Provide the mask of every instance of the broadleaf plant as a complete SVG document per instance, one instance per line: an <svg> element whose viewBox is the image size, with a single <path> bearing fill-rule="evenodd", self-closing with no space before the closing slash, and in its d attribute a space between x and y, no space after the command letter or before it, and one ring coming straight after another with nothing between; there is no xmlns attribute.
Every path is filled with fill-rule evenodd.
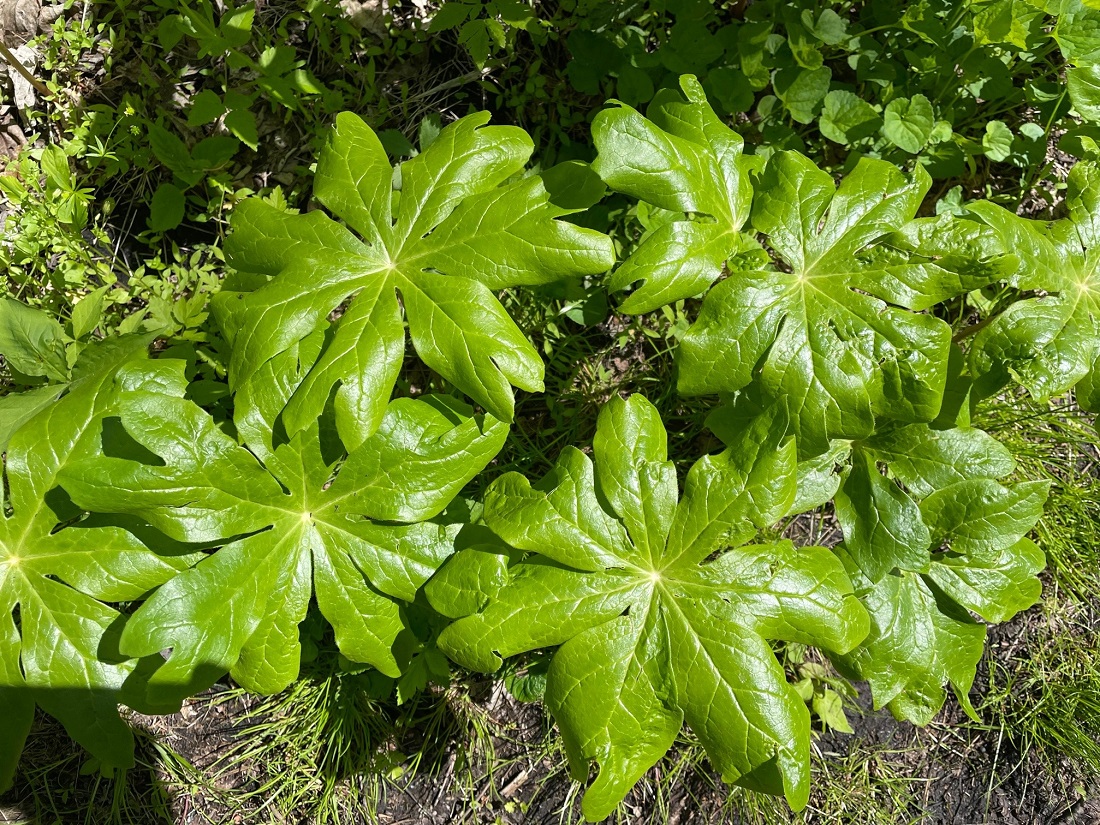
<svg viewBox="0 0 1100 825"><path fill-rule="evenodd" d="M452 550L457 527L429 522L500 449L508 426L488 416L474 416L462 402L444 397L393 400L374 435L347 452L324 416L287 439L274 422L320 350L317 334L268 363L236 396L236 420L244 446L221 430L208 414L185 397L182 380L120 393L115 415L136 446L126 458L100 454L69 466L62 482L74 501L92 510L138 515L176 540L221 545L216 551L154 593L129 619L118 644L125 655L142 656L171 648L170 658L148 679L149 702L169 706L204 688L228 671L246 688L266 695L283 689L298 676L300 661L299 629L312 597L334 629L338 646L348 659L372 665L391 678L401 675L392 647L404 627L401 608Z"/></svg>
<svg viewBox="0 0 1100 825"><path fill-rule="evenodd" d="M921 311L943 300L989 284L1016 261L1005 254L994 232L972 221L913 220L931 181L919 165L909 178L889 162L865 158L835 187L832 177L796 151L777 152L769 158L751 194L737 136L719 122L692 78L685 78L690 104L666 97L656 98L646 119L625 107L600 114L593 133L600 154L593 166L613 189L635 195L663 209L707 215L717 220L672 221L693 244L672 244L664 227L653 234L617 269L610 286L620 290L639 280L645 282L623 302L624 311L637 312L701 292L725 270L730 275L708 291L697 321L686 333L677 352L679 390L684 394L733 393L753 385L765 399L787 399L800 452L807 457L827 451L832 438L863 438L873 433L877 416L912 422L931 421L938 413L945 385L951 333L947 323ZM773 268L758 243L737 234L752 196L751 223L780 265Z"/></svg>
<svg viewBox="0 0 1100 825"><path fill-rule="evenodd" d="M327 331L324 349L288 403L283 419L289 435L295 435L320 416L334 387L336 423L342 439L353 450L379 427L404 357L403 314L414 346L422 361L501 421L511 421L514 403L512 385L529 391L542 390L543 362L494 294L498 290L605 272L614 261L609 237L558 219L579 207L556 206L541 176L521 176L534 144L523 130L508 126L486 126L488 113L471 114L445 127L423 151L393 170L375 133L354 114L342 113L318 160L314 194L344 225L320 211L293 215L257 198L239 204L226 248L230 264L248 277L215 296L214 309L234 348L229 373L233 387L247 383L269 361L315 331ZM570 163L565 172L583 177L587 167Z"/></svg>
<svg viewBox="0 0 1100 825"><path fill-rule="evenodd" d="M0 299L0 353L11 376L11 384L23 387L18 391L13 390L0 397L0 451L4 450L12 434L39 411L52 405L68 387L117 365L153 341L152 334L113 335L106 338L93 338L92 333L101 320L105 287L101 287L75 305L69 324L63 325L47 312L8 298Z"/></svg>
<svg viewBox="0 0 1100 825"><path fill-rule="evenodd" d="M622 303L621 310L628 313L643 313L701 292L720 276L725 261L746 247L748 239L740 231L748 217L752 197L746 158L742 155L743 139L716 116L695 76L680 78L686 101L670 89L658 96L648 110L647 118L625 103L598 113L593 123L593 138L599 153L592 167L611 188L673 213L675 217L656 228L615 272L609 283L610 291L620 291L636 283L641 283Z"/></svg>
<svg viewBox="0 0 1100 825"><path fill-rule="evenodd" d="M9 781L36 704L57 717L107 768L126 767L133 741L116 712L120 702L149 713L178 708L181 701L229 672L242 686L262 694L284 689L300 673L301 638L317 639L330 627L345 658L396 680L398 702L447 674L441 650L462 666L492 672L505 657L535 651L547 666L515 690L526 697L541 692L563 736L573 775L599 770L582 803L590 819L607 816L688 724L725 780L785 796L795 809L809 797L810 718L807 701L829 726L836 725L838 694L827 700L805 675L792 686L776 653L798 664L802 644L819 647L849 679L868 679L875 705L923 725L940 709L950 688L971 714L968 696L989 623L1004 621L1036 601L1044 555L1028 537L1047 495L1045 483L1018 480L1006 448L974 427L974 406L1015 380L1039 400L1075 387L1081 406L1100 408L1097 266L1100 166L1075 166L1066 187L1069 217L1052 223L1028 221L989 203L964 204L956 191L937 203L938 217L920 217L939 160L965 152L1011 163L1039 124L993 121L981 147L953 132L943 100L924 84L897 83L869 102L847 89L851 78L830 67L840 53L858 56L853 90L880 86L865 23L783 2L753 3L743 24L729 30L740 58L661 90L644 113L618 102L596 116L593 167L573 162L528 175L532 142L519 128L488 126L484 113L424 130L421 151L394 169L374 132L353 114L339 116L318 162L314 195L327 212L281 209L281 197L237 202L227 252L234 268L214 301L232 393L189 378L195 349L171 344L158 361L148 359L153 333L95 340L107 283L83 299L66 324L12 301L0 302L0 355L13 383L30 389L0 399L0 447L7 449L0 525L0 700L11 717L0 727L0 785ZM722 398L707 422L727 448L694 463L681 490L658 411L640 396L611 398L599 415L591 456L566 446L554 469L537 484L507 472L478 503L444 511L504 445L516 389L540 390L544 366L498 294L506 289L601 273L613 266L609 237L578 225L623 212L586 210L606 185L638 201L639 243L608 280L634 315L684 301L675 333L679 391ZM1023 50L1043 42L1043 17L1021 3L990 3L968 12L984 53L917 74L986 83L988 47ZM862 142L840 180L794 150L807 145L778 116L820 124L829 141ZM742 138L709 108L706 93L734 104L773 84L756 113L773 137L746 155ZM956 27L944 28L947 6L924 17L916 6L872 27L927 42L914 52L926 64ZM844 541L834 549L771 539L789 516L830 505ZM1079 57L1067 94L1095 74L1085 61L1095 14L1069 5L1055 36ZM673 70L714 37L701 21L678 21L664 52ZM443 380L400 386L406 325L419 358ZM624 99L643 101L646 68L615 69ZM967 94L988 101L1016 93L975 84ZM1060 103L1036 110L1052 129ZM876 155L915 163L911 173Z"/></svg>
<svg viewBox="0 0 1100 825"><path fill-rule="evenodd" d="M739 269L707 295L698 320L684 337L678 357L682 393L734 392L756 382L764 397L788 399L801 451L807 456L825 452L833 438L863 438L873 433L877 417L913 422L930 421L938 414L946 379L951 333L945 321L917 312L957 292L959 278L943 277L938 265L945 257L937 250L928 252L918 229L914 255L906 254L904 228L914 216L930 183L919 166L909 181L894 165L863 158L835 189L832 178L797 152L773 154L756 187L752 221L782 264L782 268ZM986 268L978 268L977 288L993 280ZM886 242L892 254L886 256L867 245Z"/></svg>
<svg viewBox="0 0 1100 825"><path fill-rule="evenodd" d="M1044 565L1044 556L1026 536L1041 513L1047 486L1045 482L1001 483L1016 467L1010 452L990 435L969 425L939 429L925 424L889 424L863 440L836 441L824 459L799 462L799 509L819 505L830 499L845 541L836 550L871 617L871 631L864 643L847 655L832 657L849 677L869 680L876 709L887 705L898 718L926 725L945 702L944 684L949 682L967 713L974 714L967 696L984 646L985 628L968 614L969 610L990 623L1003 622L1035 603L1042 591L1037 575ZM707 418L708 427L726 443L735 443L754 410L737 404L720 407Z"/></svg>
<svg viewBox="0 0 1100 825"><path fill-rule="evenodd" d="M1047 482L1024 482L1006 486L987 479L969 479L936 490L921 502L921 517L930 534L925 572L896 568L876 582L865 576L843 544L835 548L853 581L857 595L871 617L871 632L860 646L846 655L829 654L845 675L870 681L875 707L888 706L895 716L922 726L930 722L945 701L945 683L950 685L964 709L975 718L968 696L984 646L986 626L972 618L971 612L990 622L1003 622L1038 601L1042 587L1037 575L1046 564L1042 551L1026 536L1040 516L1047 493Z"/></svg>
<svg viewBox="0 0 1100 825"><path fill-rule="evenodd" d="M1034 398L1044 401L1085 379L1082 395L1087 404L1097 380L1093 373L1100 353L1100 167L1094 162L1079 162L1070 170L1066 183L1067 217L1051 223L1023 218L987 201L968 204L968 210L999 232L1005 245L1014 250L1020 265L1006 279L1022 296L994 317L976 334L970 357L972 371L981 378L987 395L1011 380L1020 383Z"/></svg>
<svg viewBox="0 0 1100 825"><path fill-rule="evenodd" d="M600 413L591 460L576 448L565 448L553 472L535 487L515 472L496 479L485 495L484 518L491 530L527 556L510 567L505 552L476 563L458 554L428 586L428 596L439 611L460 618L440 635L439 647L458 662L475 670L495 671L504 656L557 645L547 676L546 701L560 728L575 778L588 777L590 760L599 762L600 773L584 797L583 811L590 820L607 816L646 770L668 750L685 721L702 742L713 764L727 781L786 796L795 809L805 805L809 791L809 716L805 704L788 682L767 640L789 640L847 652L865 636L867 621L836 558L826 548L796 548L788 541L749 544L759 529L786 515L794 499L796 457L782 406L771 407L723 454L701 458L688 473L682 498L666 450L666 433L656 409L640 396L613 398ZM468 614L470 581L481 581L478 612Z"/></svg>
<svg viewBox="0 0 1100 825"><path fill-rule="evenodd" d="M100 368L73 381L65 395L37 412L14 432L6 449L4 514L0 515L0 703L6 711L0 730L0 790L9 785L37 705L62 723L71 736L108 768L125 768L133 765L133 736L117 712L124 686L137 664L114 652L121 614L108 603L140 599L147 591L167 581L195 560L168 541L159 546L174 552L156 555L137 536L143 532L141 525L94 516L84 517L56 484L63 470L98 447L100 432L95 422L113 410L119 393L115 376L157 375L164 367L143 359L149 338L136 335L111 348L114 357L101 361Z"/></svg>

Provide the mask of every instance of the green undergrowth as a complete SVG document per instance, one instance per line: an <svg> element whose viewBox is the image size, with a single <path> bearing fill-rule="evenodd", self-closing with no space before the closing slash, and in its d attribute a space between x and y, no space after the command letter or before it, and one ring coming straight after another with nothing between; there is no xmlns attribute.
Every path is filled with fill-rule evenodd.
<svg viewBox="0 0 1100 825"><path fill-rule="evenodd" d="M134 769L113 778L101 776L97 764L69 738L60 724L43 715L37 719L18 783L0 804L0 821L10 825L145 825L151 823L176 823L173 801L184 786L194 789L205 783L188 763L154 736L135 726L137 744ZM167 786L157 779L168 771L180 778L180 786Z"/></svg>
<svg viewBox="0 0 1100 825"><path fill-rule="evenodd" d="M366 677L340 671L329 658L282 694L254 703L228 720L228 740L213 763L197 766L160 737L143 734L138 766L123 782L104 779L69 742L59 757L47 737L38 741L44 753L29 755L16 806L46 822L176 822L178 806L204 799L214 811L234 811L276 823L295 813L317 823L371 821L382 806L415 788L417 778L446 783L446 792L468 802L469 822L523 821L532 799L553 798L561 822L575 819L577 786L569 784L564 755L553 739L502 728L496 710L511 678L472 678L458 673L449 688L433 688L400 705L379 698ZM1035 533L1049 559L1044 602L1008 628L1012 644L996 641L986 681L977 681L981 730L1013 744L1016 753L1036 753L1053 772L1064 758L1090 771L1100 770L1100 670L1094 652L1095 598L1100 589L1100 486L1095 475L1096 437L1091 418L1072 406L1049 408L1018 400L985 408L976 422L993 433L1017 456L1019 480L1051 479L1051 502ZM534 298L518 293L509 306L546 358L548 394L518 396L516 426L486 481L513 467L547 467L562 445L590 442L599 408L616 393L642 391L651 398L668 424L672 455L695 455L717 449L703 427L703 411L676 397L671 355L684 309L627 319L609 312L583 329L570 313L586 298ZM720 790L701 749L686 733L615 815L620 823L636 822L640 803L656 822L668 821L680 805L713 806L731 821L759 824L836 822L913 823L920 778L911 776L895 753L857 743L843 756L814 747L815 792L806 811L794 815L780 801L739 789ZM827 509L786 528L803 543L836 541L836 528ZM244 695L235 688L198 703L227 706ZM533 778L509 795L510 779L525 769ZM540 714L535 733L548 731L550 722Z"/></svg>
<svg viewBox="0 0 1100 825"><path fill-rule="evenodd" d="M1056 776L1067 762L1076 774L1094 777L1100 774L1100 666L1095 655L1097 617L1095 613L1075 602L1050 599L1025 631L1009 644L1002 643L1009 653L990 662L989 684L980 710L997 732L1003 732L1020 754L1032 754L1039 758L1044 768Z"/></svg>
<svg viewBox="0 0 1100 825"><path fill-rule="evenodd" d="M719 448L717 440L703 426L709 408L705 401L678 396L673 356L679 337L687 327L688 315L684 303L642 316L626 316L608 311L605 297L595 288L576 298L551 298L526 290L505 297L505 305L522 329L536 341L546 362L545 393L517 393L516 420L505 445L489 473L475 479L479 492L496 475L521 468L534 473L547 473L563 446L591 443L599 410L612 396L642 393L659 409L668 426L670 456L686 471L690 457ZM596 308L587 307L598 296L604 299Z"/></svg>
<svg viewBox="0 0 1100 825"><path fill-rule="evenodd" d="M914 214L962 213L964 197L985 197L1032 216L1053 214L1058 186L1054 134L1075 129L1058 151L1095 155L1100 108L1090 94L1072 102L1057 80L1076 57L1048 33L1052 21L1018 3L976 3L1013 9L1023 27L1004 32L960 3L952 13L891 10L889 3L843 4L843 13L770 0L756 4L630 3L606 21L601 4L449 0L433 19L403 3L363 28L328 0L219 6L158 0L151 5L92 3L38 38L53 98L28 114L29 141L1 180L5 226L0 293L49 311L76 339L143 329L161 333L164 347L185 351L209 394L199 404L225 420L229 349L207 311L207 299L222 287L226 222L243 198L259 194L270 206L308 208L314 152L337 110L354 109L375 127L391 162L413 157L450 122L474 108L494 110L494 123L518 122L535 136L537 170L569 156L590 159L589 122L608 95L640 107L690 69L760 162L780 148L805 151L830 179L848 173L861 155L928 169L936 183ZM139 742L137 768L112 779L40 714L10 811L0 805L0 820L76 823L228 822L362 822L445 793L468 822L579 821L579 794L547 713L511 698L538 699L538 655L516 659L500 675L480 678L455 667L447 684L433 672L405 696L331 652L318 656L289 688L263 700L223 685L168 723L132 716ZM1100 665L1095 654L1100 566L1100 485L1093 420L1073 407L1000 400L976 420L1017 456L1016 481L1051 481L1051 501L1033 536L1047 557L1043 602L994 635L974 692L981 719L969 732L1009 744L1003 759L1033 753L1052 774L1068 761L1083 775L1100 773ZM704 424L713 403L679 396L674 352L701 311L695 296L635 316L617 312L602 275L563 284L494 292L546 366L544 393L515 392L515 420L500 455L462 491L467 500L482 500L489 484L511 470L533 478L549 472L565 447L591 445L600 411L615 397L641 393L658 411L680 478L694 459L722 448ZM777 647L788 676L814 711L813 796L797 815L777 799L721 785L689 730L645 776L611 820L675 822L688 810L751 825L917 822L922 778L910 775L904 755L855 739L839 754L827 743L854 718L853 689L823 664L789 645ZM613 193L575 221L609 234L620 262L675 214ZM837 544L841 535L830 504L763 534L804 544ZM936 309L958 331L978 307L983 313L1029 291L963 293ZM408 345L396 396L449 393L457 389L418 361ZM92 72L97 54L105 60L84 107L68 107L65 96ZM83 301L102 302L93 324L77 323ZM947 62L940 42L962 22L976 33L953 38ZM428 822L438 807L413 813Z"/></svg>

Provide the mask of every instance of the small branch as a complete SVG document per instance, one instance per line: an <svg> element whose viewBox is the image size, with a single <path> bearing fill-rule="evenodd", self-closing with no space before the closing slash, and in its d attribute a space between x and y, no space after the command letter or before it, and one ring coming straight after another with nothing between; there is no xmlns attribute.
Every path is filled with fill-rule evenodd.
<svg viewBox="0 0 1100 825"><path fill-rule="evenodd" d="M0 43L0 56L38 91L44 98L52 100L54 96L42 81L35 77L15 56L1 41Z"/></svg>

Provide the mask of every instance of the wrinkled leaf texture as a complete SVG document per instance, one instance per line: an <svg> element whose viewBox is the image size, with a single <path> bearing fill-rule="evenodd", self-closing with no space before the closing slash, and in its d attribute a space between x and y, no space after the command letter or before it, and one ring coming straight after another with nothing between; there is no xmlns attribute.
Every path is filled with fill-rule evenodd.
<svg viewBox="0 0 1100 825"><path fill-rule="evenodd" d="M974 427L935 428L926 424L889 424L864 440L836 443L823 457L798 463L798 511L832 501L845 541L836 550L871 618L871 632L856 650L833 659L850 678L869 680L876 709L887 705L898 718L926 725L942 706L948 682L969 714L974 714L967 696L985 643L985 627L971 618L970 611L990 623L1005 621L1038 601L1042 587L1037 575L1046 563L1042 552L1026 537L1041 513L1047 492L1046 482L1000 483L1016 466L1010 452L990 435ZM707 424L724 442L734 443L752 410L737 404L720 407L709 415Z"/></svg>
<svg viewBox="0 0 1100 825"><path fill-rule="evenodd" d="M1015 265L994 231L971 220L913 219L931 181L919 165L909 178L889 162L864 158L836 187L831 176L796 151L776 152L752 187L739 137L717 119L693 77L681 81L690 101L666 96L655 100L644 117L626 105L599 113L592 129L599 154L594 166L610 187L666 210L685 214L651 233L616 271L610 284L613 291L640 284L621 304L625 312L642 312L704 291L725 269L730 275L708 290L698 319L689 329L676 352L679 391L685 394L730 393L752 387L767 399L786 399L800 452L805 458L826 452L833 439L865 438L874 432L877 417L919 423L937 416L944 391L951 336L948 324L923 311L943 300L992 283ZM750 216L752 226L782 266L770 267L768 255L740 229Z"/></svg>
<svg viewBox="0 0 1100 825"><path fill-rule="evenodd" d="M976 336L970 355L971 370L983 380L983 392L988 394L1012 380L1020 384L1035 398L1043 401L1080 383L1078 395L1083 407L1098 409L1095 370L1100 350L1100 164L1079 161L1068 174L1066 193L1067 217L1051 223L1018 217L1004 208L988 202L969 204L968 210L995 229L1020 260L1018 268L1006 279L1010 285L1028 294L999 313Z"/></svg>

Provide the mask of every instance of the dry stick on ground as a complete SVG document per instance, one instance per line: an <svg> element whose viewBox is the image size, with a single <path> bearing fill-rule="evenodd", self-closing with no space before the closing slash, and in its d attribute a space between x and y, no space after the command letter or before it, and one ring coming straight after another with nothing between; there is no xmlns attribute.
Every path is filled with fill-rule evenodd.
<svg viewBox="0 0 1100 825"><path fill-rule="evenodd" d="M42 81L34 76L12 52L0 41L0 56L25 79L46 99L53 100L55 96ZM63 90L73 103L77 102L78 98L67 88Z"/></svg>

